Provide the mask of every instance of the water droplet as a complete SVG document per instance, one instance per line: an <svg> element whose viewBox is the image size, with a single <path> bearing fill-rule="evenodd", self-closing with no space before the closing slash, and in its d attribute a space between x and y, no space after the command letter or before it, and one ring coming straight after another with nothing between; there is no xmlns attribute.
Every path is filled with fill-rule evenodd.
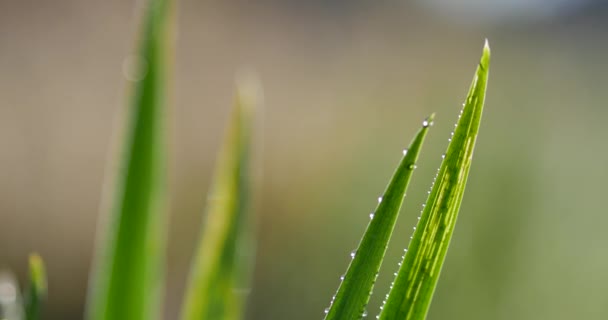
<svg viewBox="0 0 608 320"><path fill-rule="evenodd" d="M404 149L402 152L405 157L406 153L407 155L408 149Z"/></svg>
<svg viewBox="0 0 608 320"><path fill-rule="evenodd" d="M415 169L418 167L414 164L410 164L408 168L411 170Z"/></svg>
<svg viewBox="0 0 608 320"><path fill-rule="evenodd" d="M424 126L422 127L428 127L429 126L429 122L426 120L424 120L422 125Z"/></svg>
<svg viewBox="0 0 608 320"><path fill-rule="evenodd" d="M326 308L324 311L325 314L328 314L329 312L329 308Z"/></svg>
<svg viewBox="0 0 608 320"><path fill-rule="evenodd" d="M123 76L129 81L137 82L138 81L143 80L146 76L148 72L148 63L146 59L136 54L131 54L124 59L122 65Z"/></svg>
<svg viewBox="0 0 608 320"><path fill-rule="evenodd" d="M374 213L370 213L369 215L370 219L373 219L374 217Z"/></svg>
<svg viewBox="0 0 608 320"><path fill-rule="evenodd" d="M367 317L368 314L367 310L364 310L362 315L363 317Z"/></svg>
<svg viewBox="0 0 608 320"><path fill-rule="evenodd" d="M441 155L442 159L445 159L445 156L447 155L443 154L442 153L442 157ZM437 177L437 176L438 175L434 176Z"/></svg>
<svg viewBox="0 0 608 320"><path fill-rule="evenodd" d="M356 254L356 250L355 250L350 253L350 257L354 259L354 258Z"/></svg>
<svg viewBox="0 0 608 320"><path fill-rule="evenodd" d="M383 199L382 197L378 197L378 203L381 203Z"/></svg>
<svg viewBox="0 0 608 320"><path fill-rule="evenodd" d="M343 281L345 279L345 275L341 275L343 276L340 276L340 280ZM332 298L332 300L333 300L333 299Z"/></svg>

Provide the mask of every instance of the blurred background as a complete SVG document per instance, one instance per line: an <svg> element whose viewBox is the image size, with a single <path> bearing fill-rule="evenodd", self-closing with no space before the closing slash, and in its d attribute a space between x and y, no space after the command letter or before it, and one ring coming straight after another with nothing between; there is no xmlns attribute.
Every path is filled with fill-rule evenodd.
<svg viewBox="0 0 608 320"><path fill-rule="evenodd" d="M403 151L427 114L437 112L435 125L428 138L368 309L370 316L375 316L407 243L472 78L486 36L492 48L492 64L486 107L471 175L453 240L428 319L608 319L608 243L606 201L608 116L608 5L602 0L455 1L233 0L229 1L181 1L179 5L170 137L171 220L165 319L176 319L216 155L232 102L235 75L242 69L255 69L264 86L265 100L258 132L256 211L258 223L258 258L246 319L321 319L377 202ZM45 319L81 319L107 162L110 158L118 116L125 100L125 74L137 24L137 1L0 1L0 269L13 271L25 282L28 254L36 250L47 260L49 292Z"/></svg>

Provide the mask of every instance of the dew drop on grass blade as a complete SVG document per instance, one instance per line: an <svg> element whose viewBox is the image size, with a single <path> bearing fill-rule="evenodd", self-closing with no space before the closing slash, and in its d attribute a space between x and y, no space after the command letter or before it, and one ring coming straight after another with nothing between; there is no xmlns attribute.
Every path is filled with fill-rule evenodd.
<svg viewBox="0 0 608 320"><path fill-rule="evenodd" d="M490 50L486 41L480 61L458 122L430 193L404 259L385 303L381 309L380 320L421 320L425 319L449 244L453 231L465 188L466 182L470 167L475 143L477 137L483 108L490 61Z"/></svg>
<svg viewBox="0 0 608 320"><path fill-rule="evenodd" d="M370 221L357 250L350 253L352 260L336 294L325 311L327 320L359 319L366 313L365 309L373 288L402 204L410 180L421 148L428 130L432 123L434 114L423 121L423 125L404 154L383 195L378 198L378 204L376 210L370 214Z"/></svg>

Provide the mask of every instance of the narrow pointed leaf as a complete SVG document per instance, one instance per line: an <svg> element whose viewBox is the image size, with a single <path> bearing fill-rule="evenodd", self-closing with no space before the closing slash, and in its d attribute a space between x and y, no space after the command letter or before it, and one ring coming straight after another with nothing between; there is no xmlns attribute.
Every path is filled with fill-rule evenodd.
<svg viewBox="0 0 608 320"><path fill-rule="evenodd" d="M114 320L118 319L141 320L151 320L160 318L164 267L165 235L167 226L165 180L165 132L167 65L166 60L170 10L168 0L150 0L143 3L143 22L137 56L139 60L141 78L131 80L132 98L128 107L129 119L124 139L125 143L119 162L117 172L112 172L114 182L110 207L105 225L98 244L89 291L87 317L92 320Z"/></svg>
<svg viewBox="0 0 608 320"><path fill-rule="evenodd" d="M361 319L363 315L374 285L401 207L406 191L427 132L433 121L433 114L423 122L423 126L414 138L393 175L374 213L370 214L371 220L356 251L351 254L352 260L336 294L326 312L325 320Z"/></svg>
<svg viewBox="0 0 608 320"><path fill-rule="evenodd" d="M25 310L26 320L35 320L40 318L40 311L42 302L45 298L47 293L47 284L46 273L43 260L38 254L31 254L29 260L29 272L30 282L26 293L25 302Z"/></svg>
<svg viewBox="0 0 608 320"><path fill-rule="evenodd" d="M250 184L249 178L251 135L253 115L257 94L239 87L230 125L216 167L213 187L210 193L200 240L193 262L182 312L182 320L196 320L213 319L234 320L242 318L244 306L244 299L249 289L249 276L251 271L253 251L252 222L249 213Z"/></svg>
<svg viewBox="0 0 608 320"><path fill-rule="evenodd" d="M420 320L425 319L449 244L453 231L465 188L466 182L471 164L473 151L479 128L484 103L490 58L490 51L486 41L481 59L462 111L461 115L436 179L407 252L380 316L380 320Z"/></svg>

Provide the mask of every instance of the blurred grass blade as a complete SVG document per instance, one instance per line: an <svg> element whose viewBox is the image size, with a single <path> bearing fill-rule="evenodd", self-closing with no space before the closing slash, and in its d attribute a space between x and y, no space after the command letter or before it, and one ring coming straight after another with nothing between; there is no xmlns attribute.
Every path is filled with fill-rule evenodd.
<svg viewBox="0 0 608 320"><path fill-rule="evenodd" d="M22 301L18 283L16 277L12 273L4 271L0 271L0 319L5 320L23 320L23 314Z"/></svg>
<svg viewBox="0 0 608 320"><path fill-rule="evenodd" d="M420 320L425 319L449 244L465 189L466 182L472 159L473 151L481 119L489 70L490 54L489 46L486 41L480 63L478 67L454 133L436 179L405 257L380 316L380 320Z"/></svg>
<svg viewBox="0 0 608 320"><path fill-rule="evenodd" d="M249 289L249 277L252 264L253 248L251 231L252 221L248 213L250 192L249 174L251 135L253 115L259 92L253 88L245 88L239 87L236 96L235 106L214 174L214 184L209 195L206 213L206 220L203 226L200 240L193 262L182 311L182 320L220 319L224 320L241 319L244 307L244 299ZM248 91L243 89L252 89L256 91Z"/></svg>
<svg viewBox="0 0 608 320"><path fill-rule="evenodd" d="M42 258L36 254L32 254L29 258L29 273L30 281L28 289L26 293L25 302L25 310L26 320L36 320L40 318L40 312L42 301L46 296L47 292L47 283L45 267Z"/></svg>
<svg viewBox="0 0 608 320"><path fill-rule="evenodd" d="M393 175L374 213L370 215L371 220L356 251L351 254L352 260L336 294L332 300L330 307L325 310L327 320L360 319L363 315L374 285L401 207L408 185L415 167L416 162L427 132L433 121L433 114L423 122L423 126L414 138Z"/></svg>
<svg viewBox="0 0 608 320"><path fill-rule="evenodd" d="M95 257L92 282L89 289L87 317L93 320L114 320L118 319L141 320L152 320L161 317L161 295L163 284L166 221L165 198L165 149L164 128L167 73L166 53L170 11L169 1L151 0L143 3L143 17L138 53L141 77L132 80L132 100L128 109L130 116L124 139L125 144L121 156L113 192L113 197L107 223Z"/></svg>

